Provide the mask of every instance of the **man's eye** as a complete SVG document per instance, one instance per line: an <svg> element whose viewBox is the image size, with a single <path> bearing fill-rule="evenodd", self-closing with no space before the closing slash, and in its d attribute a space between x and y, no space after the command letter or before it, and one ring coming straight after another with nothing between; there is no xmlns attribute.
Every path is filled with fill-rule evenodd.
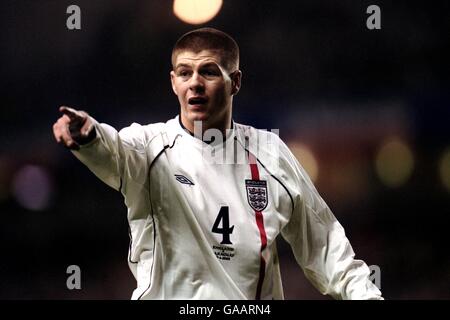
<svg viewBox="0 0 450 320"><path fill-rule="evenodd" d="M216 76L218 75L216 71L212 70L206 70L202 73L206 76Z"/></svg>
<svg viewBox="0 0 450 320"><path fill-rule="evenodd" d="M180 72L179 70L178 75L182 77L186 77L189 76L189 71L183 70L181 71Z"/></svg>

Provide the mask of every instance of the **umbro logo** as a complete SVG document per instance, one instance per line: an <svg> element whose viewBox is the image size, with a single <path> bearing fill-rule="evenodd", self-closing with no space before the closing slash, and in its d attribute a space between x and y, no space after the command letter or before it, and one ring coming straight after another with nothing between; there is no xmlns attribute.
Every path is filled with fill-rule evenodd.
<svg viewBox="0 0 450 320"><path fill-rule="evenodd" d="M175 174L176 180L181 183L184 184L190 185L194 185L194 183L186 177L182 175Z"/></svg>

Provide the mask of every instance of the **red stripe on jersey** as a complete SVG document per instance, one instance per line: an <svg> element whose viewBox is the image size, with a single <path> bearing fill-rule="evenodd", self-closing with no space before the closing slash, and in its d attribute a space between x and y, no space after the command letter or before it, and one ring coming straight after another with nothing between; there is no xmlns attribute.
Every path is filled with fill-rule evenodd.
<svg viewBox="0 0 450 320"><path fill-rule="evenodd" d="M251 172L252 178L252 180L260 180L259 177L259 171L258 169L256 157L251 153L249 153L249 159Z"/></svg>
<svg viewBox="0 0 450 320"><path fill-rule="evenodd" d="M264 281L266 264L265 260L262 254L263 250L267 247L267 238L264 226L264 221L263 216L261 211L255 211L256 222L260 233L261 244L260 255L260 266L259 277L257 285L257 290L255 299L260 301L261 295L262 285ZM256 158L253 154L249 152L249 157L250 167L252 178L254 181L260 180L259 175L259 171Z"/></svg>
<svg viewBox="0 0 450 320"><path fill-rule="evenodd" d="M261 297L261 291L265 276L265 271L266 263L264 258L262 254L263 250L266 248L267 244L267 240L266 233L264 227L264 222L262 213L259 211L255 211L256 217L256 221L259 229L261 241L260 262L260 269L258 282L257 287L257 291L255 299L260 301Z"/></svg>

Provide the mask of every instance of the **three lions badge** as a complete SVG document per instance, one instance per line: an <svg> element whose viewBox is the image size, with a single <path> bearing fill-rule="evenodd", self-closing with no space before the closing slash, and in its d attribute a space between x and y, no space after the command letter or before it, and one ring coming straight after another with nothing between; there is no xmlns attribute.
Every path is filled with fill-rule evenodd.
<svg viewBox="0 0 450 320"><path fill-rule="evenodd" d="M247 198L248 202L252 209L256 211L263 211L267 207L268 201L267 185L267 181L259 180L245 180L246 187L247 193Z"/></svg>

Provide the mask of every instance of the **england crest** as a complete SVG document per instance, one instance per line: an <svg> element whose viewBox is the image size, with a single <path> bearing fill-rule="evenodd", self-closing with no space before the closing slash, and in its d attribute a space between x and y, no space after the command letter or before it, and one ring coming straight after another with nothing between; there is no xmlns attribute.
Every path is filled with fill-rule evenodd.
<svg viewBox="0 0 450 320"><path fill-rule="evenodd" d="M267 181L259 180L245 180L247 195L248 202L252 209L256 211L263 211L267 206L268 202Z"/></svg>

